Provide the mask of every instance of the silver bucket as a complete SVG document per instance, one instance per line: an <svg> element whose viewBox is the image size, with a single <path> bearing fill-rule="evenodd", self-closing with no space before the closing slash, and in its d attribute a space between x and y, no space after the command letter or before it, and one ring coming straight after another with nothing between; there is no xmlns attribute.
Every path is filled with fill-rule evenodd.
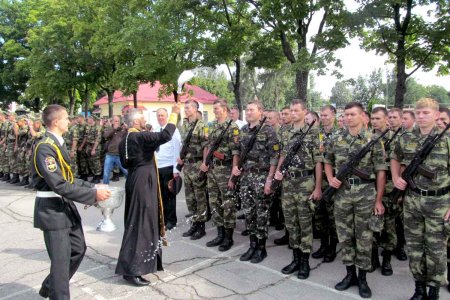
<svg viewBox="0 0 450 300"><path fill-rule="evenodd" d="M125 198L125 189L121 187L116 187L105 185L96 186L96 189L107 189L111 192L111 196L106 200L97 202L97 207L100 208L103 216L103 220L97 225L96 230L106 232L111 232L117 229L117 226L112 222L111 216L116 208L120 207Z"/></svg>

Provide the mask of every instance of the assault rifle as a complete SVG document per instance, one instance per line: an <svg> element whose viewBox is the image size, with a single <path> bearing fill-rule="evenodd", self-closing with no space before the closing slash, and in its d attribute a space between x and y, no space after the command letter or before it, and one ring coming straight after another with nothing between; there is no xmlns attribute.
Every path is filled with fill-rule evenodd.
<svg viewBox="0 0 450 300"><path fill-rule="evenodd" d="M233 120L230 120L227 124L225 128L220 134L214 142L210 148L205 159L205 165L209 167L212 162L214 156L214 152L216 152L220 145ZM198 174L198 178L200 181L206 179L206 173L201 170L200 170Z"/></svg>
<svg viewBox="0 0 450 300"><path fill-rule="evenodd" d="M268 117L264 117L260 122L260 124L250 138L244 150L244 151L241 155L237 167L241 170L246 160L256 141L257 136L259 132L263 126L267 118ZM235 185L238 180L240 176L236 176L232 175L231 180Z"/></svg>
<svg viewBox="0 0 450 300"><path fill-rule="evenodd" d="M384 144L384 148L385 150L389 150L390 144L394 141L395 137L399 134L402 129L402 127L399 127L394 133L392 137Z"/></svg>
<svg viewBox="0 0 450 300"><path fill-rule="evenodd" d="M182 160L186 157L187 153L187 150L195 128L198 122L198 118L194 123L193 127L191 128L183 142L183 144L182 148L180 152L180 159ZM177 170L181 172L184 165L185 164L177 164L176 167Z"/></svg>
<svg viewBox="0 0 450 300"><path fill-rule="evenodd" d="M387 129L378 136L377 138L373 139L357 152L350 155L350 159L343 165L340 168L335 177L340 181L344 183L350 176L350 175L354 174L361 178L366 180L370 179L370 175L356 168L359 164L361 160L365 157L366 154L370 152L372 147L382 138L390 131ZM331 201L332 196L334 195L337 189L329 185L323 193L322 197L326 202Z"/></svg>
<svg viewBox="0 0 450 300"><path fill-rule="evenodd" d="M415 190L416 186L413 180L415 176L419 173L424 176L431 179L434 178L435 174L425 169L421 165L425 160L432 150L436 144L445 134L450 127L450 122L441 133L432 135L430 134L425 140L420 150L416 152L416 153L408 166L407 166L400 177L408 183L407 187L414 188ZM393 201L395 202L403 195L405 191L400 190L394 187L394 188L390 195Z"/></svg>
<svg viewBox="0 0 450 300"><path fill-rule="evenodd" d="M292 146L289 150L281 165L279 170L283 177L285 176L290 166L292 165L293 159L304 143L303 142L304 139L309 132L310 130L313 126L315 122L315 120L313 120L309 125L306 131L300 133ZM278 180L274 178L271 187L272 191L275 191L280 187L282 180Z"/></svg>

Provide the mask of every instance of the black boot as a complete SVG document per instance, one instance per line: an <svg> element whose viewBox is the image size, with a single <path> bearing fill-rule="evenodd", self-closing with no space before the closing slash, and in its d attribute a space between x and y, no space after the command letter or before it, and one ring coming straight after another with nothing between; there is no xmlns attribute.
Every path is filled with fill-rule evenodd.
<svg viewBox="0 0 450 300"><path fill-rule="evenodd" d="M331 237L329 247L328 245L327 250L324 257L323 262L328 263L333 262L335 259L337 254L336 249L338 242L339 241L335 238L332 238Z"/></svg>
<svg viewBox="0 0 450 300"><path fill-rule="evenodd" d="M15 186L24 186L29 185L29 178L28 176L24 176L20 182L15 184L17 185Z"/></svg>
<svg viewBox="0 0 450 300"><path fill-rule="evenodd" d="M267 258L266 244L266 240L265 238L263 239L258 239L258 244L255 252L251 260L251 263L259 263L263 261L266 256Z"/></svg>
<svg viewBox="0 0 450 300"><path fill-rule="evenodd" d="M382 262L381 271L382 275L386 276L390 276L393 274L393 270L391 264L391 258L392 252L387 250L384 250L383 253L383 258Z"/></svg>
<svg viewBox="0 0 450 300"><path fill-rule="evenodd" d="M233 237L234 229L232 228L225 228L225 237L219 247L219 251L223 251L221 252L227 251L231 248L234 242L233 241Z"/></svg>
<svg viewBox="0 0 450 300"><path fill-rule="evenodd" d="M246 229L242 231L241 234L242 236L246 236L250 235L250 230Z"/></svg>
<svg viewBox="0 0 450 300"><path fill-rule="evenodd" d="M310 253L302 253L301 257L300 258L299 271L297 277L297 278L302 279L306 279L308 278L310 274L310 270L309 259Z"/></svg>
<svg viewBox="0 0 450 300"><path fill-rule="evenodd" d="M3 172L0 172L0 180L3 178L4 174Z"/></svg>
<svg viewBox="0 0 450 300"><path fill-rule="evenodd" d="M375 271L376 269L381 267L381 266L378 253L378 246L375 244L373 244L372 247L371 263L371 267L369 271L367 272L371 273Z"/></svg>
<svg viewBox="0 0 450 300"><path fill-rule="evenodd" d="M214 247L219 245L223 242L225 235L225 230L223 226L221 226L217 227L218 234L217 237L210 241L206 243L206 246L209 247Z"/></svg>
<svg viewBox="0 0 450 300"><path fill-rule="evenodd" d="M450 292L450 263L447 263L447 279L449 283L447 286L448 291Z"/></svg>
<svg viewBox="0 0 450 300"><path fill-rule="evenodd" d="M346 290L351 286L358 285L358 280L356 272L356 268L353 264L352 266L346 266L347 272L347 273L343 280L337 284L335 285L335 289L339 291L342 291Z"/></svg>
<svg viewBox="0 0 450 300"><path fill-rule="evenodd" d="M359 293L362 298L370 298L372 294L371 291L371 290L367 283L366 278L367 271L359 269L358 279L358 283Z"/></svg>
<svg viewBox="0 0 450 300"><path fill-rule="evenodd" d="M426 299L431 300L438 300L439 298L439 292L440 288L439 286L437 287L430 286L429 289L428 294L428 298Z"/></svg>
<svg viewBox="0 0 450 300"><path fill-rule="evenodd" d="M301 251L300 249L295 249L294 247L293 252L293 259L291 263L283 268L281 271L284 274L291 274L299 270L300 261Z"/></svg>
<svg viewBox="0 0 450 300"><path fill-rule="evenodd" d="M197 240L201 238L206 235L205 228L205 222L197 222L197 226L196 230L190 238L192 240Z"/></svg>
<svg viewBox="0 0 450 300"><path fill-rule="evenodd" d="M9 173L5 173L2 179L0 180L7 182L10 180L10 174Z"/></svg>
<svg viewBox="0 0 450 300"><path fill-rule="evenodd" d="M92 181L91 179L91 183L97 184L101 182L100 181L101 176L99 175L94 175Z"/></svg>
<svg viewBox="0 0 450 300"><path fill-rule="evenodd" d="M322 258L325 256L327 248L329 245L329 236L325 233L324 232L321 236L321 242L320 247L316 252L312 253L312 255L311 256L316 259Z"/></svg>
<svg viewBox="0 0 450 300"><path fill-rule="evenodd" d="M395 251L395 254L398 260L402 261L406 261L407 259L407 255L404 249L404 246L402 245L398 245Z"/></svg>
<svg viewBox="0 0 450 300"><path fill-rule="evenodd" d="M15 184L19 182L20 180L19 175L16 173L14 173L13 176L9 182L11 184Z"/></svg>
<svg viewBox="0 0 450 300"><path fill-rule="evenodd" d="M412 298L409 299L412 300L423 300L428 299L427 296L426 287L426 283L422 281L415 281L415 292Z"/></svg>
<svg viewBox="0 0 450 300"><path fill-rule="evenodd" d="M111 179L112 182L116 182L120 180L119 175L119 173L113 172L113 175Z"/></svg>
<svg viewBox="0 0 450 300"><path fill-rule="evenodd" d="M257 241L258 241L256 236L252 234L251 236L250 234L250 246L248 250L243 254L240 257L240 261L249 261L253 256L256 250L257 245Z"/></svg>
<svg viewBox="0 0 450 300"><path fill-rule="evenodd" d="M188 231L183 233L182 236L185 237L189 237L191 236L196 232L198 224L197 222L193 222L191 226Z"/></svg>
<svg viewBox="0 0 450 300"><path fill-rule="evenodd" d="M278 246L284 245L288 245L289 243L289 234L287 230L285 231L285 235L278 239L275 239L274 242L275 245L280 245Z"/></svg>

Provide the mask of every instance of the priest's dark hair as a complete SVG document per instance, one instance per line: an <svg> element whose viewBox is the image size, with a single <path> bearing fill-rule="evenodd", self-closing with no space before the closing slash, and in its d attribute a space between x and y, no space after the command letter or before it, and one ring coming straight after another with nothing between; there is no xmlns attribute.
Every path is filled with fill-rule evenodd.
<svg viewBox="0 0 450 300"><path fill-rule="evenodd" d="M51 126L53 121L61 117L60 116L61 111L66 111L66 108L60 105L56 104L51 104L53 105L49 105L43 110L42 117L43 122L47 128Z"/></svg>

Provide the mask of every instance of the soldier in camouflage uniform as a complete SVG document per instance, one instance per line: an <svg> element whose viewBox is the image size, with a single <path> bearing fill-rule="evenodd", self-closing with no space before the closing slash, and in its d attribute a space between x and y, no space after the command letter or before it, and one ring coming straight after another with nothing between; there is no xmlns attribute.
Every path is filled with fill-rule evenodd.
<svg viewBox="0 0 450 300"><path fill-rule="evenodd" d="M69 129L64 135L65 145L70 158L70 165L72 172L74 176L78 176L77 153L77 148L79 139L79 127L76 118L72 117L70 119L71 123L70 124Z"/></svg>
<svg viewBox="0 0 450 300"><path fill-rule="evenodd" d="M77 145L78 146L77 153L77 168L79 176L79 178L83 180L87 180L88 178L89 173L87 159L86 148L86 134L88 131L88 126L86 123L84 116L79 116L77 117L78 121L78 137L79 137Z"/></svg>
<svg viewBox="0 0 450 300"><path fill-rule="evenodd" d="M445 282L447 237L444 228L444 220L450 218L450 200L449 196L450 184L450 139L447 134L439 140L421 166L434 175L430 178L419 173L414 178L415 187L410 187L406 194L404 202L404 212L405 233L410 270L414 278L416 287L413 299L438 299L440 285ZM416 153L421 147L428 136L437 134L441 131L436 125L436 121L439 116L439 106L436 100L428 98L423 98L416 102L415 111L417 128L411 132L405 132L397 141L391 155L391 169L395 187L404 191L408 184L400 177L402 165L408 165ZM430 286L427 296L426 286Z"/></svg>
<svg viewBox="0 0 450 300"><path fill-rule="evenodd" d="M41 138L45 134L46 130L42 123L42 120L40 115L35 115L35 116L32 121L30 121L28 125L30 130L29 131L29 136L27 142L27 150L26 161L28 176L30 171L30 166L33 160L32 155L32 150ZM33 182L30 182L30 184L26 186L25 187L25 188L32 189L34 188Z"/></svg>
<svg viewBox="0 0 450 300"><path fill-rule="evenodd" d="M10 179L5 182L13 184L19 182L19 178L17 166L16 161L17 163L17 148L18 150L17 138L19 129L16 121L16 117L15 113L11 113L9 117L10 125L7 135L7 144L6 155L8 160L9 168L9 173L12 173L13 175Z"/></svg>
<svg viewBox="0 0 450 300"><path fill-rule="evenodd" d="M233 192L234 185L230 180L231 172L233 166L237 165L239 149L239 140L240 132L238 126L232 122L214 155L213 162L209 167L203 162L200 167L203 172L207 172L207 184L212 213L212 219L217 228L218 233L217 237L205 244L209 247L219 246L219 251L226 251L230 249L233 244L233 234L236 223L236 210ZM211 125L208 130L209 134L208 139L207 150L216 141L218 137L226 127L229 121L228 114L228 107L226 101L222 100L216 100L213 105L213 109L216 119Z"/></svg>
<svg viewBox="0 0 450 300"><path fill-rule="evenodd" d="M269 124L264 124L256 135L256 139L251 149L247 149L250 140L260 125L263 109L261 103L254 101L247 104L246 112L246 119L248 123L241 128L240 147L240 156L245 151L249 151L245 163L244 161L240 171L236 165L233 170L233 176L241 176L240 183L239 197L242 199L244 212L246 219L246 226L250 233L250 247L240 258L241 262L251 260L252 263L259 263L268 255L265 247L268 234L268 214L271 201L271 185L273 176L278 162L279 148L278 140L274 129Z"/></svg>
<svg viewBox="0 0 450 300"><path fill-rule="evenodd" d="M323 258L323 262L330 263L336 258L336 248L338 241L334 216L334 201L320 201L317 206L314 216L315 225L320 235L321 243L319 248L316 252L312 253L312 257L317 259L319 258ZM321 122L319 138L320 144L319 149L323 157L326 155L326 151L332 138L337 132L337 128L335 124L336 109L332 106L328 105L323 107L320 112L320 120ZM322 190L326 189L328 185L325 174L323 174L322 186Z"/></svg>
<svg viewBox="0 0 450 300"><path fill-rule="evenodd" d="M86 142L86 152L87 156L88 168L93 176L92 183L99 183L102 178L101 173L102 175L102 164L100 160L101 151L102 151L100 143L102 138L102 126L96 123L95 117L91 116L88 119L89 128L85 134Z"/></svg>
<svg viewBox="0 0 450 300"><path fill-rule="evenodd" d="M313 127L305 137L302 146L294 156L292 163L284 177L281 199L283 210L285 217L285 224L289 234L289 243L293 251L293 261L281 270L283 274L290 274L298 270L297 278L301 279L305 279L309 277L310 270L309 261L313 240L312 221L315 205L313 201L321 199L322 163L323 159L319 151L319 132L317 127ZM282 149L278 166L279 169L286 156L297 141L298 135L306 131L308 127L305 121L307 110L304 102L297 100L293 100L290 107L291 111L292 123L283 133L281 140ZM275 179L282 180L283 176L278 169L275 175Z"/></svg>
<svg viewBox="0 0 450 300"><path fill-rule="evenodd" d="M29 184L28 172L29 166L26 165L26 148L28 137L29 130L27 117L26 115L22 115L18 117L17 125L19 126L18 133L18 141L17 143L18 147L16 152L17 162L16 160L17 166L17 173L22 177L22 181L15 183L18 186L24 186Z"/></svg>
<svg viewBox="0 0 450 300"><path fill-rule="evenodd" d="M192 212L192 224L189 230L182 235L189 238L195 240L202 238L205 234L205 223L207 220L207 207L206 184L206 180L199 180L197 175L204 156L204 150L207 144L207 128L203 120L199 119L195 125L197 118L197 113L199 105L195 100L189 100L185 103L184 110L186 118L180 132L184 140L195 124L190 141L188 145L182 145L187 147L187 154L183 160L177 159L177 163L184 166L183 171L184 177L186 201L189 212Z"/></svg>
<svg viewBox="0 0 450 300"><path fill-rule="evenodd" d="M345 106L346 129L335 135L331 141L324 159L325 165L325 172L330 186L338 189L334 197L335 206L334 211L337 231L339 239L342 245L342 259L347 271L345 278L334 287L338 290L346 290L353 285L358 285L360 297L369 298L372 294L366 280L366 274L371 266L371 258L373 233L369 228L367 221L373 213L381 216L384 212L382 198L384 190L386 165L381 142L376 143L371 150L360 162L357 168L362 173L366 174L365 178L354 175L348 179L341 189L343 183L334 176L335 171L348 161L349 154L356 153L372 139L372 134L364 129L363 124L364 110L361 104L356 102L351 102ZM356 267L359 267L359 275L356 274Z"/></svg>
<svg viewBox="0 0 450 300"><path fill-rule="evenodd" d="M6 175L5 160L6 162L5 152L4 154L5 150L6 134L8 125L6 118L6 116L4 112L0 110L0 180L2 180Z"/></svg>

